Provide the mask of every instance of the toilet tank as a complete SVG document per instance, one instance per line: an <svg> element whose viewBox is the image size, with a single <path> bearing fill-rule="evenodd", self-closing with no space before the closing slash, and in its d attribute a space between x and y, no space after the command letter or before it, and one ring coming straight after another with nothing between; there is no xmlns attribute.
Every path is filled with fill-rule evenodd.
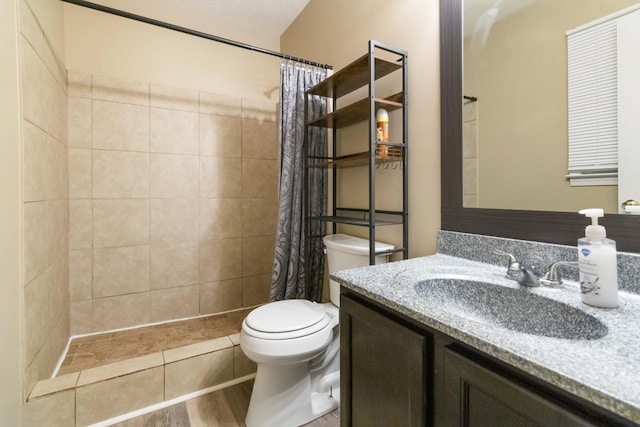
<svg viewBox="0 0 640 427"><path fill-rule="evenodd" d="M369 265L369 240L353 236L342 234L325 235L323 240L327 253L327 260L329 273L336 272L342 270L367 266ZM334 305L339 306L339 284L330 278L330 297L331 301ZM375 241L375 251L377 252L395 249L393 245ZM388 259L388 255L378 255L376 258L376 264L386 263Z"/></svg>

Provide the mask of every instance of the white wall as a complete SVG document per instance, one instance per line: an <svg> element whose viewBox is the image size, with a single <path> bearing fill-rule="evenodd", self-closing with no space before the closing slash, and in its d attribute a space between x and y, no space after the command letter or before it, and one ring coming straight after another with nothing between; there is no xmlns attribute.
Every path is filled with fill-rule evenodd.
<svg viewBox="0 0 640 427"><path fill-rule="evenodd" d="M0 376L2 385L0 387L0 419L4 425L17 426L21 425L21 402L22 382L21 351L22 347L21 334L21 303L22 299L21 278L21 252L20 231L21 227L20 138L20 119L18 79L16 0L3 0L0 4L0 91L3 95L0 104L0 128L3 134L0 146L0 339Z"/></svg>

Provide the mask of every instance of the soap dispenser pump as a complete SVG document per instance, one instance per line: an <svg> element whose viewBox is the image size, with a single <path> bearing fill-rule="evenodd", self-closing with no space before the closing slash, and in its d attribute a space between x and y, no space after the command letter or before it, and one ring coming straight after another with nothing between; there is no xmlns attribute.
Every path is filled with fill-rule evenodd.
<svg viewBox="0 0 640 427"><path fill-rule="evenodd" d="M603 217L604 213L603 209L594 208L580 210L579 214L592 218L592 224L585 228L585 237L578 239L579 271L582 302L595 307L608 308L614 308L618 306L617 257L615 241L606 238L606 231L604 227L598 224L598 218Z"/></svg>

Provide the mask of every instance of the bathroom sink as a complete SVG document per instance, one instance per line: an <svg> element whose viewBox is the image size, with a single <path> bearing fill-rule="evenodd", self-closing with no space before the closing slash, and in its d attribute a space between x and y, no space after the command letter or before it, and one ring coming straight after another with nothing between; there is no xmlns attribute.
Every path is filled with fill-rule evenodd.
<svg viewBox="0 0 640 427"><path fill-rule="evenodd" d="M577 340L592 340L604 337L608 331L606 325L596 318L576 308L560 302L537 295L525 289L511 288L481 281L456 277L444 277L422 280L415 285L416 292L424 301L439 307L445 307L446 312L473 321L508 329L514 331L541 336Z"/></svg>

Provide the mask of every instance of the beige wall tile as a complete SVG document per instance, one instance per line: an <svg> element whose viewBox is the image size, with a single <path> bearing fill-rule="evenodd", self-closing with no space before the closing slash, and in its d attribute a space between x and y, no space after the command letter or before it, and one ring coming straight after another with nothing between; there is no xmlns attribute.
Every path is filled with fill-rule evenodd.
<svg viewBox="0 0 640 427"><path fill-rule="evenodd" d="M45 42L43 32L41 28L26 1L20 1L18 9L19 13L19 31L40 56L41 56L44 49Z"/></svg>
<svg viewBox="0 0 640 427"><path fill-rule="evenodd" d="M44 378L48 378L55 368L60 357L65 350L70 336L70 310L67 298L67 302L60 317L58 318L57 323L50 331L48 341L51 342L51 352L49 362L49 373Z"/></svg>
<svg viewBox="0 0 640 427"><path fill-rule="evenodd" d="M111 101L121 103L142 105L143 106L149 106L149 83L127 80L123 80L107 76L99 76L93 75L92 86L92 96L94 100Z"/></svg>
<svg viewBox="0 0 640 427"><path fill-rule="evenodd" d="M179 361L190 358L203 355L224 349L228 349L234 346L233 342L227 337L221 337L219 338L203 341L196 343L167 350L163 352L165 364L173 363Z"/></svg>
<svg viewBox="0 0 640 427"><path fill-rule="evenodd" d="M43 426L58 427L71 427L76 425L75 390L68 390L32 399L25 405L24 414L23 427L39 427Z"/></svg>
<svg viewBox="0 0 640 427"><path fill-rule="evenodd" d="M51 177L51 191L48 197L50 199L57 199L68 198L68 192L69 188L68 183L68 154L66 146L50 136L47 136L47 142L52 155L52 161L53 169Z"/></svg>
<svg viewBox="0 0 640 427"><path fill-rule="evenodd" d="M477 159L473 158L474 159L463 159L463 194L477 194Z"/></svg>
<svg viewBox="0 0 640 427"><path fill-rule="evenodd" d="M228 381L233 380L233 347L221 350L169 364L165 365L165 398L170 399L195 391Z"/></svg>
<svg viewBox="0 0 640 427"><path fill-rule="evenodd" d="M200 199L200 240L224 239L228 238L241 237L242 221L242 212L241 208L242 204L242 199L238 198L218 198L214 199Z"/></svg>
<svg viewBox="0 0 640 427"><path fill-rule="evenodd" d="M464 102L463 107L463 122L465 122L472 121L477 119L477 112L478 102Z"/></svg>
<svg viewBox="0 0 640 427"><path fill-rule="evenodd" d="M67 70L67 85L68 95L70 96L86 98L91 98L91 93L92 77L90 73L71 70Z"/></svg>
<svg viewBox="0 0 640 427"><path fill-rule="evenodd" d="M163 366L164 362L163 356L161 352L157 352L142 356L123 360L84 370L80 373L76 387L80 387L104 381L157 367Z"/></svg>
<svg viewBox="0 0 640 427"><path fill-rule="evenodd" d="M243 277L257 275L271 272L273 268L273 264L275 247L275 235L269 236L261 236L247 237L242 239L243 267Z"/></svg>
<svg viewBox="0 0 640 427"><path fill-rule="evenodd" d="M47 202L32 202L23 204L24 246L24 265L25 283L28 283L43 272L49 264L49 255L48 232L47 227L49 223L48 216Z"/></svg>
<svg viewBox="0 0 640 427"><path fill-rule="evenodd" d="M198 283L199 277L199 244L196 240L195 242L175 243L152 245L150 249L150 267L151 289L159 289L175 287Z"/></svg>
<svg viewBox="0 0 640 427"><path fill-rule="evenodd" d="M478 195L475 194L471 195L463 195L463 205L466 209L467 208L477 207L477 196Z"/></svg>
<svg viewBox="0 0 640 427"><path fill-rule="evenodd" d="M93 100L92 110L92 141L94 149L101 149L149 152L149 108L143 106Z"/></svg>
<svg viewBox="0 0 640 427"><path fill-rule="evenodd" d="M167 153L188 154L199 155L198 118L198 114L194 112L190 112L156 108L151 108L150 129L150 152Z"/></svg>
<svg viewBox="0 0 640 427"><path fill-rule="evenodd" d="M273 197L277 196L278 175L278 166L276 160L242 159L242 189L243 197Z"/></svg>
<svg viewBox="0 0 640 427"><path fill-rule="evenodd" d="M68 101L68 146L78 148L92 148L92 100L85 98L69 96Z"/></svg>
<svg viewBox="0 0 640 427"><path fill-rule="evenodd" d="M92 298L92 251L89 249L85 249L81 250L69 250L69 278L70 300L73 301L80 301L87 300Z"/></svg>
<svg viewBox="0 0 640 427"><path fill-rule="evenodd" d="M93 303L91 299L86 301L76 301L70 303L70 334L74 335L91 333L93 330L92 326L93 308Z"/></svg>
<svg viewBox="0 0 640 427"><path fill-rule="evenodd" d="M146 407L164 400L163 391L164 382L163 367L158 367L81 387L76 390L76 425L87 425L138 409Z"/></svg>
<svg viewBox="0 0 640 427"><path fill-rule="evenodd" d="M92 159L91 150L87 149L70 148L68 154L69 198L92 198Z"/></svg>
<svg viewBox="0 0 640 427"><path fill-rule="evenodd" d="M23 37L19 37L20 69L23 118L30 121L59 140L66 140L67 108L66 92L62 84L55 80L59 70L54 68L54 76L45 63L46 55L43 61Z"/></svg>
<svg viewBox="0 0 640 427"><path fill-rule="evenodd" d="M276 197L271 198L242 198L242 233L243 237L271 235L276 234L278 213L278 201Z"/></svg>
<svg viewBox="0 0 640 427"><path fill-rule="evenodd" d="M46 133L26 120L22 120L23 148L23 193L24 201L39 201L46 200L51 192L53 169L53 154L49 145Z"/></svg>
<svg viewBox="0 0 640 427"><path fill-rule="evenodd" d="M199 92L196 90L192 90L161 85L151 84L150 87L150 102L152 107L157 107L185 111L197 112L199 108Z"/></svg>
<svg viewBox="0 0 640 427"><path fill-rule="evenodd" d="M477 134L477 130L476 121L472 121L463 124L463 158L473 158L477 157L477 140L476 136Z"/></svg>
<svg viewBox="0 0 640 427"><path fill-rule="evenodd" d="M176 319L181 319L195 316L199 314L199 289L198 285L191 285L174 288L156 290L150 291L150 321L153 322Z"/></svg>
<svg viewBox="0 0 640 427"><path fill-rule="evenodd" d="M234 117L204 114L200 114L200 154L204 155L222 157L240 157L242 153L241 119L238 117Z"/></svg>
<svg viewBox="0 0 640 427"><path fill-rule="evenodd" d="M200 241L200 282L211 282L242 277L242 239L225 239L223 240L218 240Z"/></svg>
<svg viewBox="0 0 640 427"><path fill-rule="evenodd" d="M66 319L64 327L68 331L69 305L69 295L68 262L66 256L62 256L51 265L51 281L49 291L48 311L49 315L48 321L49 335L49 339L56 339L50 328L60 328L64 326L59 323ZM61 338L64 342L68 338L68 334ZM56 343L53 341L54 348Z"/></svg>
<svg viewBox="0 0 640 427"><path fill-rule="evenodd" d="M91 248L92 244L92 201L87 199L69 199L69 249L84 249Z"/></svg>
<svg viewBox="0 0 640 427"><path fill-rule="evenodd" d="M242 118L242 154L243 158L269 159L277 159L278 155L278 136L277 123L272 121L264 121Z"/></svg>
<svg viewBox="0 0 640 427"><path fill-rule="evenodd" d="M243 352L239 345L234 347L234 378L237 378L257 372L257 367L256 363L247 358Z"/></svg>
<svg viewBox="0 0 640 427"><path fill-rule="evenodd" d="M108 248L94 249L93 254L93 297L97 298L141 292L150 289L150 257L148 245Z"/></svg>
<svg viewBox="0 0 640 427"><path fill-rule="evenodd" d="M66 390L75 388L80 373L78 372L68 374L42 380L37 383L28 399L34 399L46 395Z"/></svg>
<svg viewBox="0 0 640 427"><path fill-rule="evenodd" d="M58 55L54 52L49 39L46 36L44 40L45 41L44 48L41 55L40 55L44 63L47 68L52 74L58 84L66 90L66 67L64 63L64 59L57 56Z"/></svg>
<svg viewBox="0 0 640 427"><path fill-rule="evenodd" d="M234 346L238 346L240 342L240 333L237 333L233 334L228 336L228 337L232 342Z"/></svg>
<svg viewBox="0 0 640 427"><path fill-rule="evenodd" d="M117 151L93 150L93 198L149 198L149 153L144 153Z"/></svg>
<svg viewBox="0 0 640 427"><path fill-rule="evenodd" d="M55 366L56 361L60 354L53 354L51 348L51 340L45 340L45 342L29 365L25 365L23 376L23 398L26 400L38 381L42 379L50 376Z"/></svg>
<svg viewBox="0 0 640 427"><path fill-rule="evenodd" d="M242 164L240 159L232 158L200 157L200 197L205 198L232 197L239 197L243 195L242 182Z"/></svg>
<svg viewBox="0 0 640 427"><path fill-rule="evenodd" d="M57 82L33 49L23 37L19 37L20 70L22 110L23 117L48 133L60 138L63 134L60 134L61 127L55 123L56 112L61 108ZM62 127L66 128L66 121Z"/></svg>
<svg viewBox="0 0 640 427"><path fill-rule="evenodd" d="M270 272L269 274L265 274L243 278L243 306L248 307L269 302L272 275Z"/></svg>
<svg viewBox="0 0 640 427"><path fill-rule="evenodd" d="M93 200L93 247L96 248L146 244L149 243L149 201L145 199L118 199L114 200Z"/></svg>
<svg viewBox="0 0 640 427"><path fill-rule="evenodd" d="M198 240L198 199L150 199L151 213L151 217L150 240L152 244L161 243L173 243Z"/></svg>
<svg viewBox="0 0 640 427"><path fill-rule="evenodd" d="M47 226L48 255L49 263L52 263L55 258L62 254L67 255L68 251L68 204L66 200L60 199L58 200L51 200L46 203L46 207L47 211L46 218L48 222Z"/></svg>
<svg viewBox="0 0 640 427"><path fill-rule="evenodd" d="M152 198L197 198L199 191L199 169L198 156L166 154L150 154L150 194Z"/></svg>
<svg viewBox="0 0 640 427"><path fill-rule="evenodd" d="M243 307L242 300L242 279L234 279L200 284L200 313L203 314L217 313L237 309Z"/></svg>
<svg viewBox="0 0 640 427"><path fill-rule="evenodd" d="M49 325L49 291L53 278L53 269L49 268L24 287L24 333L23 337L24 353L24 366L26 367L31 364L34 358L44 345L48 335Z"/></svg>
<svg viewBox="0 0 640 427"><path fill-rule="evenodd" d="M93 302L93 332L105 331L149 323L149 292L94 299Z"/></svg>
<svg viewBox="0 0 640 427"><path fill-rule="evenodd" d="M224 116L239 117L241 116L241 99L227 96L212 94L204 92L200 92L200 113L213 114Z"/></svg>
<svg viewBox="0 0 640 427"><path fill-rule="evenodd" d="M242 119L253 119L263 121L270 121L274 122L277 120L276 109L276 104L269 101L262 101L250 99L242 99Z"/></svg>

